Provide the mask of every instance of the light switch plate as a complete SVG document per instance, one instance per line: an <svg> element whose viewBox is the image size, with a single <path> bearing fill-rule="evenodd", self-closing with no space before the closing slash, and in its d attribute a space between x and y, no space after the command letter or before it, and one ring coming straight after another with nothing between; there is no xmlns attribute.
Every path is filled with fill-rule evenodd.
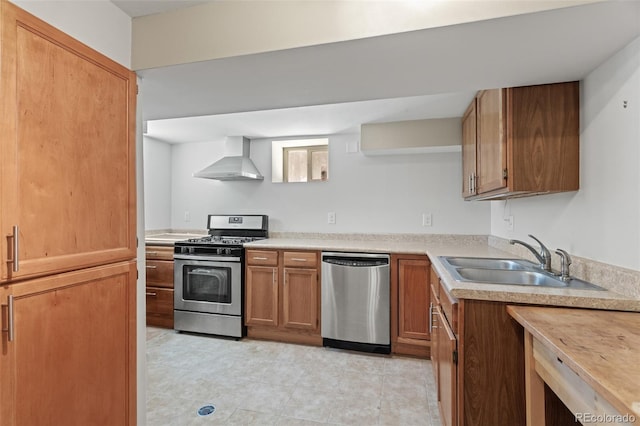
<svg viewBox="0 0 640 426"><path fill-rule="evenodd" d="M328 225L329 224L335 224L336 222L336 213L334 212L329 212L327 218Z"/></svg>
<svg viewBox="0 0 640 426"><path fill-rule="evenodd" d="M433 226L432 225L432 214L430 213L423 213L422 216L422 226L427 227Z"/></svg>
<svg viewBox="0 0 640 426"><path fill-rule="evenodd" d="M507 223L507 230L512 231L514 230L514 219L513 215L509 215L505 220Z"/></svg>

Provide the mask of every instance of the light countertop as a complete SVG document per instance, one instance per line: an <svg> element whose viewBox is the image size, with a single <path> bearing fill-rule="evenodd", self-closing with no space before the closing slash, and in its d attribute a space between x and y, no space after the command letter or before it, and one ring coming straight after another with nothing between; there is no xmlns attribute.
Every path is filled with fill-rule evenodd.
<svg viewBox="0 0 640 426"><path fill-rule="evenodd" d="M622 414L629 414L635 417L636 421L640 422L640 370L638 366L640 350L640 313L603 311L576 309L510 306L508 311L531 335L546 347L585 382Z"/></svg>
<svg viewBox="0 0 640 426"><path fill-rule="evenodd" d="M272 238L245 244L246 249L273 249L395 253L400 254L424 254L428 255L434 268L453 297L464 299L486 300L516 303L577 307L597 309L632 311L640 311L640 300L608 290L601 291L512 285L459 282L452 278L437 256L455 256L517 258L513 254L491 247L485 239L466 236L435 236L430 240L414 241L403 239L382 239L360 240L309 238ZM594 282L594 284L607 288L605 283Z"/></svg>
<svg viewBox="0 0 640 426"><path fill-rule="evenodd" d="M145 236L145 244L156 245L172 245L176 242L186 240L192 238L197 238L202 237L207 235L207 232L201 233L184 233L164 232L155 233L149 234Z"/></svg>

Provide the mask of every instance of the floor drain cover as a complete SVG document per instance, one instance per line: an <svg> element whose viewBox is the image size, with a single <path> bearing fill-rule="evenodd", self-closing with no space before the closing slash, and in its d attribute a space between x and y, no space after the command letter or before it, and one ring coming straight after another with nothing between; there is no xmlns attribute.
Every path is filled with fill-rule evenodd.
<svg viewBox="0 0 640 426"><path fill-rule="evenodd" d="M215 411L215 407L212 405L207 405L198 409L198 415L201 416L207 416L213 414Z"/></svg>

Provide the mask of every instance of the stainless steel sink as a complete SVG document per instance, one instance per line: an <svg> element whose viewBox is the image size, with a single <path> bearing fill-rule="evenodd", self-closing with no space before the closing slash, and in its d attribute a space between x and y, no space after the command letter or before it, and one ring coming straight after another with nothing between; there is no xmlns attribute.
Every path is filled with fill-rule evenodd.
<svg viewBox="0 0 640 426"><path fill-rule="evenodd" d="M568 281L564 281L558 277L543 271L535 264L525 260L511 259L478 258L464 257L440 257L445 266L457 281L490 284L516 285L593 290L605 290L600 287L585 281L573 278Z"/></svg>
<svg viewBox="0 0 640 426"><path fill-rule="evenodd" d="M564 282L542 273L538 272L519 270L521 271L485 269L460 268L456 270L460 276L468 281L502 284L527 285L534 286L561 287L566 287Z"/></svg>
<svg viewBox="0 0 640 426"><path fill-rule="evenodd" d="M533 263L525 260L517 259L507 259L485 258L463 257L442 257L443 260L450 265L457 268L471 268L488 269L511 270L522 270L531 268L535 266Z"/></svg>

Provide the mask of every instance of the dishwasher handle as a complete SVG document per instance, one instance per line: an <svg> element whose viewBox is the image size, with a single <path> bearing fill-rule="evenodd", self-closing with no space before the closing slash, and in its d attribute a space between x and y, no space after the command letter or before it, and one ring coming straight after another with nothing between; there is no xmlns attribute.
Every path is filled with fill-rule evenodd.
<svg viewBox="0 0 640 426"><path fill-rule="evenodd" d="M328 256L323 256L322 262L335 265L353 267L372 267L385 266L389 265L389 259L387 258L354 257Z"/></svg>

